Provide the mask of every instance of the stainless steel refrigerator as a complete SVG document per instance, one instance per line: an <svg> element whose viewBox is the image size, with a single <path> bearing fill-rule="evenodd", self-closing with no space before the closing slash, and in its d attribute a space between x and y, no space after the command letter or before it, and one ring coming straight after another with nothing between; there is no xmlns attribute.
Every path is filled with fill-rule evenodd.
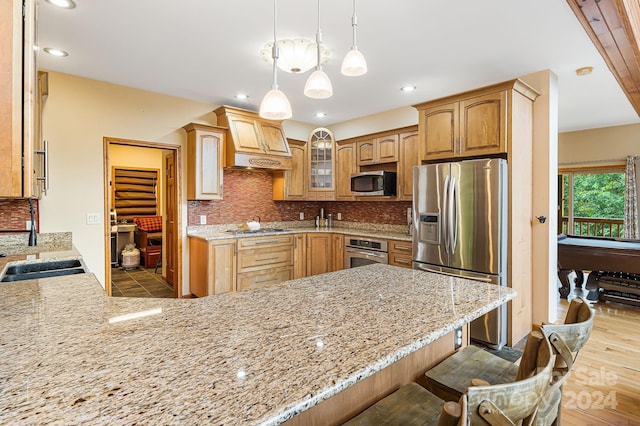
<svg viewBox="0 0 640 426"><path fill-rule="evenodd" d="M418 166L413 168L413 206L412 211L414 268L444 274L454 275L499 285L506 285L507 269L507 165L504 159L480 159L464 161L440 163ZM470 337L493 348L499 349L505 344L507 323L506 306L499 308L472 322L470 326Z"/></svg>

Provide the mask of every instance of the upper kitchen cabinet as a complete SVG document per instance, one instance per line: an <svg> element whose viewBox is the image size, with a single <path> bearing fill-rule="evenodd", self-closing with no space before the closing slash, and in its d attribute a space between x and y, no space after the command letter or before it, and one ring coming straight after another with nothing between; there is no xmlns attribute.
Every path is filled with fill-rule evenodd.
<svg viewBox="0 0 640 426"><path fill-rule="evenodd" d="M539 94L525 83L519 80L506 82L414 106L419 110L419 126L421 149L421 160L426 161L444 159L498 155L507 153L512 117L519 114L518 103L512 101L514 96L522 96L532 102Z"/></svg>
<svg viewBox="0 0 640 426"><path fill-rule="evenodd" d="M0 14L3 18L0 24L0 51L4 53L0 58L0 129L0 197L40 197L39 182L35 164L39 161L34 150L39 151L39 136L36 146L36 134L40 126L35 122L39 116L35 109L39 105L38 78L36 59L37 52L34 48L36 37L37 2L33 0L2 0L0 4Z"/></svg>
<svg viewBox="0 0 640 426"><path fill-rule="evenodd" d="M292 157L291 170L277 171L273 171L273 200L292 200L303 201L307 199L307 181L308 175L307 152L307 143L303 141L288 139L289 147Z"/></svg>
<svg viewBox="0 0 640 426"><path fill-rule="evenodd" d="M354 200L354 196L351 191L351 175L357 172L358 168L356 164L356 142L351 142L349 143L338 143L336 150L336 200Z"/></svg>
<svg viewBox="0 0 640 426"><path fill-rule="evenodd" d="M286 170L291 168L291 153L280 122L262 119L255 112L227 106L222 106L214 111L217 116L218 125L228 128L228 136L226 144L225 167L254 167L266 169Z"/></svg>
<svg viewBox="0 0 640 426"><path fill-rule="evenodd" d="M397 199L402 200L411 201L413 196L413 167L420 164L419 153L419 135L417 129L413 130L408 130L398 135L398 148L399 156L397 171Z"/></svg>
<svg viewBox="0 0 640 426"><path fill-rule="evenodd" d="M334 157L335 149L335 142L333 134L329 129L323 128L318 128L311 132L308 143L309 173L308 200L324 201L325 200L335 200L335 177L334 179L335 161Z"/></svg>
<svg viewBox="0 0 640 426"><path fill-rule="evenodd" d="M215 200L223 198L223 154L225 134L226 129L217 127L191 123L183 127L187 133L187 200Z"/></svg>
<svg viewBox="0 0 640 426"><path fill-rule="evenodd" d="M374 138L369 140L365 140L357 142L357 153L356 162L358 166L396 162L398 161L398 134L393 134Z"/></svg>

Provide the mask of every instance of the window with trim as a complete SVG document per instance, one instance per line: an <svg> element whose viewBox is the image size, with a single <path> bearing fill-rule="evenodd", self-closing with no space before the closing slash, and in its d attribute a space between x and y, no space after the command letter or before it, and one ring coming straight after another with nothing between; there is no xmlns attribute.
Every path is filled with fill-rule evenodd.
<svg viewBox="0 0 640 426"><path fill-rule="evenodd" d="M586 169L568 169L559 171L558 182L559 213L558 222L558 233L572 235L617 238L623 237L624 231L625 166L606 167Z"/></svg>
<svg viewBox="0 0 640 426"><path fill-rule="evenodd" d="M116 212L117 220L120 222L124 221L133 222L134 217L155 216L159 215L158 178L159 171L156 169L137 169L121 167L112 167L112 205Z"/></svg>

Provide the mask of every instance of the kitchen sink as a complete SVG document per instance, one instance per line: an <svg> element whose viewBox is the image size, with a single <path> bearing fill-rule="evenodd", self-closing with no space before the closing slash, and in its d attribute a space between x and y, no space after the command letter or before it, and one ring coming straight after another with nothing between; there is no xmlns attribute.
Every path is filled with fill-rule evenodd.
<svg viewBox="0 0 640 426"><path fill-rule="evenodd" d="M77 260L60 260L21 264L8 267L2 275L0 282L11 282L68 275L85 273L87 272L82 262Z"/></svg>

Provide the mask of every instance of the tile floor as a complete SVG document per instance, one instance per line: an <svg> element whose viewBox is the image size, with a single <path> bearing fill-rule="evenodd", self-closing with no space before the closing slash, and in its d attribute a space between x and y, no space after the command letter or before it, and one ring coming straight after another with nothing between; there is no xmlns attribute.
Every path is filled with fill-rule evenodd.
<svg viewBox="0 0 640 426"><path fill-rule="evenodd" d="M112 268L112 296L117 297L135 297L158 298L174 298L174 293L173 286L162 279L161 273L154 273L154 268L145 268L140 266L134 269L130 269L126 270L120 267Z"/></svg>

